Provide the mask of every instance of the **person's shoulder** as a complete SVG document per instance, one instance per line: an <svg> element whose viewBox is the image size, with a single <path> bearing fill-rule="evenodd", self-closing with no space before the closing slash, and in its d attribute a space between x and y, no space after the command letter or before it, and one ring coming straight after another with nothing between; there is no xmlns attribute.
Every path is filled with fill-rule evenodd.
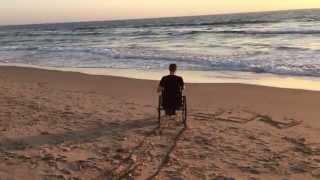
<svg viewBox="0 0 320 180"><path fill-rule="evenodd" d="M176 76L176 78L183 80L182 76Z"/></svg>
<svg viewBox="0 0 320 180"><path fill-rule="evenodd" d="M163 76L162 79L166 79L170 77L169 75L165 75L167 76Z"/></svg>
<svg viewBox="0 0 320 180"><path fill-rule="evenodd" d="M164 76L160 79L163 81L167 79L168 79L169 76Z"/></svg>

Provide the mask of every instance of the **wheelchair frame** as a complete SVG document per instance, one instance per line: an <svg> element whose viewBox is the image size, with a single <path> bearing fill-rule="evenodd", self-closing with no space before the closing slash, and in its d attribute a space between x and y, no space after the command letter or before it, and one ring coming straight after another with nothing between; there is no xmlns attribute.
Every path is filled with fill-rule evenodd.
<svg viewBox="0 0 320 180"><path fill-rule="evenodd" d="M181 106L175 110L177 111L181 111L181 119L185 127L186 125L187 127L187 99L185 95L182 95L182 99ZM159 96L158 111L158 119L159 127L161 123L161 119L162 115L161 111L165 110L164 109L163 104L162 106L163 99L162 92Z"/></svg>

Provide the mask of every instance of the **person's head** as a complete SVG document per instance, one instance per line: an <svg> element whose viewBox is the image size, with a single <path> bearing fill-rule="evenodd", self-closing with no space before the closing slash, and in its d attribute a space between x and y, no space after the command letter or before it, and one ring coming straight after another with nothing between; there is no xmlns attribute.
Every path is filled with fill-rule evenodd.
<svg viewBox="0 0 320 180"><path fill-rule="evenodd" d="M170 64L169 67L170 74L174 74L175 73L177 69L177 65L175 64Z"/></svg>

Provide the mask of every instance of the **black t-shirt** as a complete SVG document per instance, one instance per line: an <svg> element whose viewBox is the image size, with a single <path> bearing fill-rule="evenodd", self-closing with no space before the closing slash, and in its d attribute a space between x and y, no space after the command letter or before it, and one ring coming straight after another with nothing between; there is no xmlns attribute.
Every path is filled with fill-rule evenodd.
<svg viewBox="0 0 320 180"><path fill-rule="evenodd" d="M162 94L163 100L162 104L165 109L168 109L177 108L181 106L182 99L182 88L184 87L184 83L182 78L178 76L174 75L169 75L163 77L160 82L160 86L163 87L163 91Z"/></svg>
<svg viewBox="0 0 320 180"><path fill-rule="evenodd" d="M184 86L184 82L182 78L182 77L174 75L168 75L163 77L160 82L160 86L164 88L164 92L165 94L170 96L171 95L175 95L180 94L182 89Z"/></svg>

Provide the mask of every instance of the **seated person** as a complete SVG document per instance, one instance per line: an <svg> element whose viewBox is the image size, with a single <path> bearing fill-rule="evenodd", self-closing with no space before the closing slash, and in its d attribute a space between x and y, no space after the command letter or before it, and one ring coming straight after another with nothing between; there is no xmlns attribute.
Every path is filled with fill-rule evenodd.
<svg viewBox="0 0 320 180"><path fill-rule="evenodd" d="M177 76L175 74L177 69L177 65L175 64L170 64L169 68L170 74L171 75L164 76L161 80L159 85L158 92L162 92L162 105L167 115L172 116L170 115L175 115L175 111L182 105L182 91L184 88L184 82L182 78L183 77Z"/></svg>

